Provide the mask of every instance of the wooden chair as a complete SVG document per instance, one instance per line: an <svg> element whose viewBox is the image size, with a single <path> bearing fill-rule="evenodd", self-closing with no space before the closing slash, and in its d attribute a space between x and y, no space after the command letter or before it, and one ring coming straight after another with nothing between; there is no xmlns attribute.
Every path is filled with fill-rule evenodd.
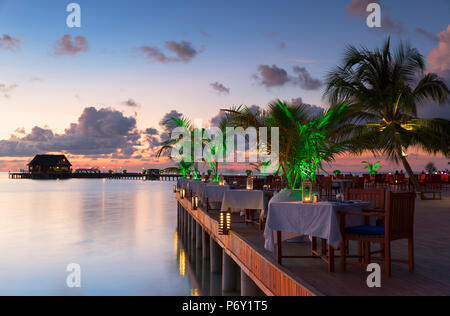
<svg viewBox="0 0 450 316"><path fill-rule="evenodd" d="M371 261L370 246L370 242L384 244L385 249L383 257L372 259L377 260L384 260L384 266L386 277L391 277L391 262L408 263L410 272L414 272L414 224L415 196L415 192L401 193L396 193L388 192L387 199L387 207L385 213L377 212L340 212L340 221L343 238L341 253L341 270L345 272L347 264L365 266ZM347 251L346 247L347 242L352 240L368 244L367 250L363 255L367 258L363 264L356 262L347 262ZM346 215L351 215L381 218L385 218L385 226L372 226L366 225L346 228L345 219ZM407 238L409 256L408 260L395 260L391 258L391 241Z"/></svg>
<svg viewBox="0 0 450 316"><path fill-rule="evenodd" d="M333 196L332 179L331 177L325 177L320 181L319 185L319 189L321 197L326 197L330 198Z"/></svg>
<svg viewBox="0 0 450 316"><path fill-rule="evenodd" d="M358 189L346 188L345 193L345 200L358 200L362 201L371 202L373 209L378 212L385 212L385 188L375 189Z"/></svg>
<svg viewBox="0 0 450 316"><path fill-rule="evenodd" d="M372 203L373 211L385 213L385 188L375 189L355 189L347 188L345 192L345 200L359 200L368 202ZM363 262L362 254L366 251L364 243L358 243L358 255L360 259L360 262ZM384 225L383 219L377 219L377 226ZM381 247L382 251L384 249L384 245L382 243ZM367 217L366 222L368 226L369 220ZM371 253L372 254L380 253L379 251ZM347 252L349 248L346 242Z"/></svg>
<svg viewBox="0 0 450 316"><path fill-rule="evenodd" d="M354 178L353 176L353 187L357 189L364 189L365 187L365 179L362 177L355 176Z"/></svg>

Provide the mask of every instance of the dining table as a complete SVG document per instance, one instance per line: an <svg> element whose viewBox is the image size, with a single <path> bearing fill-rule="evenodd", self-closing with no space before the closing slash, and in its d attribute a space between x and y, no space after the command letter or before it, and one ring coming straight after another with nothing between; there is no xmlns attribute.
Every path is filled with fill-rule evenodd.
<svg viewBox="0 0 450 316"><path fill-rule="evenodd" d="M178 190L182 189L186 189L187 187L188 181L190 181L186 178L179 178L177 181L177 186Z"/></svg>
<svg viewBox="0 0 450 316"><path fill-rule="evenodd" d="M260 190L229 190L224 193L222 203L221 210L224 211L238 212L245 215L244 223L254 223L259 225L262 230L262 224L264 220L265 200L265 196L264 191ZM256 221L253 216L256 211L260 212L259 213L258 220Z"/></svg>
<svg viewBox="0 0 450 316"><path fill-rule="evenodd" d="M330 272L334 272L334 251L340 247L342 241L342 237L339 219L339 212L360 212L372 210L372 206L370 202L358 201L326 201L315 203L306 203L299 201L288 201L278 202L275 200L269 203L267 218L264 234L265 242L265 249L272 252L276 250L276 256L278 264L282 264L282 258L319 258L328 263L328 268ZM286 232L309 236L311 237L311 256L283 256L282 249L281 232ZM346 227L365 225L364 217L353 215L346 216ZM322 253L317 252L317 238L322 239Z"/></svg>
<svg viewBox="0 0 450 316"><path fill-rule="evenodd" d="M202 185L200 192L199 197L202 202L205 206L207 212L212 209L211 207L211 203L222 203L224 194L226 192L230 189L228 185L220 185L217 183L209 183L203 186Z"/></svg>
<svg viewBox="0 0 450 316"><path fill-rule="evenodd" d="M200 193L205 185L207 184L201 180L192 180L187 183L186 190L189 192L190 196L200 196Z"/></svg>

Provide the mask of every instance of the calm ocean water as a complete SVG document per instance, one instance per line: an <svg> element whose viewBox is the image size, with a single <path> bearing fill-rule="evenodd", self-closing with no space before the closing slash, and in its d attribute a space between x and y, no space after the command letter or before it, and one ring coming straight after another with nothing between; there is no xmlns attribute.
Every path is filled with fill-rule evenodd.
<svg viewBox="0 0 450 316"><path fill-rule="evenodd" d="M0 173L0 295L181 295L202 294L194 273L188 273L192 269L176 233L176 205L172 191L173 183L117 180L82 180L76 179L60 181L9 180L6 173ZM65 284L69 273L65 270L70 262L81 265L81 288L70 288Z"/></svg>

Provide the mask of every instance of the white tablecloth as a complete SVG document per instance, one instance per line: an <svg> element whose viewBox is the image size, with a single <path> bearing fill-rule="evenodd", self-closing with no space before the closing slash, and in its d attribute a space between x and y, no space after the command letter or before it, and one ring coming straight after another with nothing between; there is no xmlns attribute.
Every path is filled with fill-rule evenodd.
<svg viewBox="0 0 450 316"><path fill-rule="evenodd" d="M184 188L182 189L186 189L187 185L187 184L189 180L185 178L179 178L177 181L177 186L178 190Z"/></svg>
<svg viewBox="0 0 450 316"><path fill-rule="evenodd" d="M269 204L269 210L264 234L265 240L265 248L270 251L275 250L273 232L276 231L289 232L294 233L327 239L329 244L336 249L340 246L342 239L339 222L338 210L347 211L360 212L364 209L368 209L373 208L369 202L356 202L352 204L347 204L331 202L310 203L294 202L271 202ZM360 216L346 216L346 227L364 225L364 217Z"/></svg>
<svg viewBox="0 0 450 316"><path fill-rule="evenodd" d="M257 190L230 190L225 192L222 202L222 211L226 211L229 208L235 212L241 211L246 209L253 210L259 210L264 211L264 192Z"/></svg>
<svg viewBox="0 0 450 316"><path fill-rule="evenodd" d="M225 192L229 190L229 186L225 185L226 186L220 186L216 184L208 184L204 186L203 186L201 191L200 198L203 202L205 202L207 197L209 202L222 202L223 196Z"/></svg>
<svg viewBox="0 0 450 316"><path fill-rule="evenodd" d="M203 186L207 185L206 184L200 180L194 180L187 183L187 191L192 191L193 195L200 196L200 194L202 191Z"/></svg>

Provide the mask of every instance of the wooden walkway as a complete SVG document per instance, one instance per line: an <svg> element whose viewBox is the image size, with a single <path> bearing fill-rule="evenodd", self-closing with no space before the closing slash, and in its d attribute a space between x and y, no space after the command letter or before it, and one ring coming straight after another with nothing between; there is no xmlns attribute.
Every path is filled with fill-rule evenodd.
<svg viewBox="0 0 450 316"><path fill-rule="evenodd" d="M203 210L191 211L189 201L177 199L180 203L224 249L267 295L346 295L355 296L434 295L450 295L450 197L444 197L443 201L423 201L417 200L416 207L415 257L416 269L415 273L409 274L407 265L393 263L393 278L387 279L382 272L381 288L369 288L366 284L368 273L361 268L349 266L346 273L339 272L339 259L337 259L336 273L328 273L326 264L320 260L310 259L284 259L283 266L277 265L273 254L264 249L264 239L262 233L254 225L232 224L232 232L227 236L217 236L218 211L207 214ZM302 244L285 242L282 249L287 255L310 254L310 245L306 243ZM392 258L404 258L407 254L407 246L404 241L393 242Z"/></svg>
<svg viewBox="0 0 450 316"><path fill-rule="evenodd" d="M153 174L131 173L75 173L59 174L55 173L47 174L33 174L26 172L9 172L7 176L11 179L105 179L128 180L136 180L159 181L174 181L183 176L182 175L176 174Z"/></svg>

